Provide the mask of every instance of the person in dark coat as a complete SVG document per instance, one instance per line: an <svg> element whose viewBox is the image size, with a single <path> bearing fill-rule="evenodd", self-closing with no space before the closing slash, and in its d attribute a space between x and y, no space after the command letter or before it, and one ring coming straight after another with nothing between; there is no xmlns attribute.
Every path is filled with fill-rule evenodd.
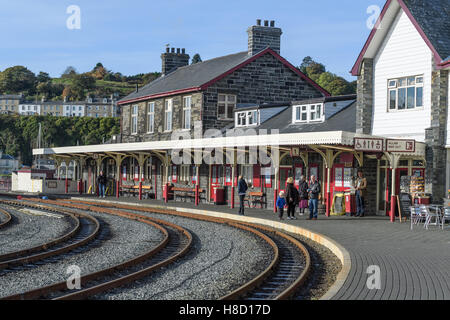
<svg viewBox="0 0 450 320"><path fill-rule="evenodd" d="M300 211L300 215L302 215L305 213L305 209L308 208L308 184L304 176L302 175L300 179L299 186L299 191L300 201L299 205Z"/></svg>
<svg viewBox="0 0 450 320"><path fill-rule="evenodd" d="M244 201L248 187L246 182L244 178L241 176L239 176L238 180L238 193L240 201L239 215L244 215Z"/></svg>
<svg viewBox="0 0 450 320"><path fill-rule="evenodd" d="M101 197L105 198L105 193L107 180L106 176L103 171L100 171L100 175L97 177L97 181L99 189L99 197Z"/></svg>
<svg viewBox="0 0 450 320"><path fill-rule="evenodd" d="M319 182L317 181L315 176L313 175L312 174L311 179L308 187L309 197L309 206L310 216L308 220L317 220L318 214L318 203L319 195L321 191L321 187Z"/></svg>
<svg viewBox="0 0 450 320"><path fill-rule="evenodd" d="M292 219L296 220L295 213L295 209L300 200L299 198L299 194L297 189L294 185L294 180L290 177L287 181L287 190L286 199L288 207L287 214L287 219Z"/></svg>

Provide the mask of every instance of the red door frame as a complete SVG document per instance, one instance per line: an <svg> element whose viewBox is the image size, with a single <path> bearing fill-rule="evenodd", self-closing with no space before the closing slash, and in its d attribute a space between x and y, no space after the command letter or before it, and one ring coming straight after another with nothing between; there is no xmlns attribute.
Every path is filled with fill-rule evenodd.
<svg viewBox="0 0 450 320"><path fill-rule="evenodd" d="M292 167L286 168L288 167L280 167L279 170L279 174L278 185L278 193L282 191L284 191L286 194L286 187L287 185L285 180L284 185L284 189L281 189L281 176L282 176L281 172L283 171L287 171L288 174L285 176L288 178L292 176L292 175L293 174L289 175L289 170L292 173Z"/></svg>
<svg viewBox="0 0 450 320"><path fill-rule="evenodd" d="M220 183L220 169L221 165L211 165L211 169L210 186L211 184L210 193L210 200L212 201L214 193L214 187L221 186ZM213 179L214 175L215 172L215 179Z"/></svg>
<svg viewBox="0 0 450 320"><path fill-rule="evenodd" d="M406 172L406 175L408 175L408 168L397 168L396 171L396 185L395 189L396 191L396 195L399 195L400 191L400 173L402 172Z"/></svg>

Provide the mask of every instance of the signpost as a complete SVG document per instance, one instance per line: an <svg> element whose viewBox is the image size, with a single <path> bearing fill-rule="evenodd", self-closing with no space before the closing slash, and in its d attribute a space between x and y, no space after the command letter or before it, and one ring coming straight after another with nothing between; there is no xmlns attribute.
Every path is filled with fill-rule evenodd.
<svg viewBox="0 0 450 320"><path fill-rule="evenodd" d="M387 139L386 142L386 151L389 152L403 152L414 153L415 151L415 140L414 140Z"/></svg>
<svg viewBox="0 0 450 320"><path fill-rule="evenodd" d="M376 152L383 152L384 150L384 139L380 138L361 138L355 137L354 140L355 151Z"/></svg>

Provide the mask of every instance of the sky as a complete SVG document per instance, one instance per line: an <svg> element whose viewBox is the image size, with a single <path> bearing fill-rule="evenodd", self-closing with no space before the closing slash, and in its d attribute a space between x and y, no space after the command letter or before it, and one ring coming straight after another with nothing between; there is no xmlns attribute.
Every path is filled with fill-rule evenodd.
<svg viewBox="0 0 450 320"><path fill-rule="evenodd" d="M350 80L355 80L349 73L370 32L367 21L372 21L384 4L386 0L225 0L136 0L128 1L120 0L0 0L0 71L15 65L22 65L34 72L45 71L53 77L59 77L68 66L74 66L78 72L88 72L100 61L107 69L127 75L161 71L161 56L167 44L176 48L184 48L191 57L197 52L205 60L247 50L247 28L256 24L256 19L275 20L276 26L282 28L281 55L294 65L299 66L305 56L310 56L315 60L326 65L328 70ZM71 9L73 5L79 7L79 15Z"/></svg>

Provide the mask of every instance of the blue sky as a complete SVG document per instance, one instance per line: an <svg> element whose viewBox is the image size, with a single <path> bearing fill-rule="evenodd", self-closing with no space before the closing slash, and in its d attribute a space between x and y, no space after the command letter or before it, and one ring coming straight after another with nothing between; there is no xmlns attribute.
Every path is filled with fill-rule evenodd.
<svg viewBox="0 0 450 320"><path fill-rule="evenodd" d="M281 55L297 66L308 55L325 64L330 71L351 80L349 72L370 32L366 24L371 15L366 9L373 4L382 8L386 0L277 0L220 0L135 0L131 1L105 0L13 0L0 0L0 70L16 65L24 65L34 72L45 71L58 78L67 66L72 65L80 72L90 71L97 62L101 62L108 69L128 75L157 71L161 69L160 55L168 44L176 48L184 48L192 56L198 52L204 60L228 54L247 50L247 28L255 23L257 19L276 21L276 26L282 28ZM70 5L78 5L81 11L81 30L69 30L65 24L70 15L65 12Z"/></svg>

